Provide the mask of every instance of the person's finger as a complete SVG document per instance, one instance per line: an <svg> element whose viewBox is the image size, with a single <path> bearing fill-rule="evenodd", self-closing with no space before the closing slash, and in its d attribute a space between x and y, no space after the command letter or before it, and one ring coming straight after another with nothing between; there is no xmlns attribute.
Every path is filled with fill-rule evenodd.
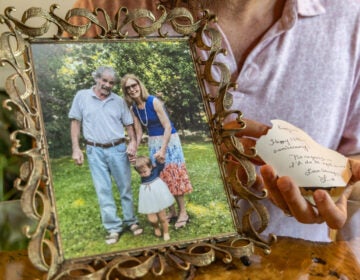
<svg viewBox="0 0 360 280"><path fill-rule="evenodd" d="M277 181L277 185L279 190L291 213L299 222L306 223L319 223L323 222L323 218L319 216L317 212L311 204L302 196L299 188L290 177L286 176L280 177Z"/></svg>
<svg viewBox="0 0 360 280"><path fill-rule="evenodd" d="M236 130L235 136L239 137L246 136L255 138L259 138L260 136L265 135L270 127L266 125L256 121L248 119L242 119L244 123L234 120L229 122L225 124L224 123L223 129L226 130Z"/></svg>
<svg viewBox="0 0 360 280"><path fill-rule="evenodd" d="M359 188L360 184L359 186L360 181L356 182L358 183L351 184L345 187L345 188L343 192L344 197L348 200L354 200L358 201L360 197Z"/></svg>
<svg viewBox="0 0 360 280"><path fill-rule="evenodd" d="M352 179L355 181L360 180L360 162L359 160L349 159L352 173Z"/></svg>
<svg viewBox="0 0 360 280"><path fill-rule="evenodd" d="M262 177L257 175L256 176L255 181L251 186L252 189L257 191L258 192L262 192L264 189L264 182Z"/></svg>
<svg viewBox="0 0 360 280"><path fill-rule="evenodd" d="M136 157L134 156L130 157L128 157L130 163L133 165L136 163Z"/></svg>
<svg viewBox="0 0 360 280"><path fill-rule="evenodd" d="M276 205L283 210L287 210L289 208L288 207L282 196L282 195L278 189L277 184L277 180L278 178L274 171L274 169L269 165L265 165L260 167L260 172L262 176L265 187L268 191L268 195L270 200Z"/></svg>
<svg viewBox="0 0 360 280"><path fill-rule="evenodd" d="M253 139L242 137L237 139L241 142L241 143L244 149L244 154L249 155L249 160L251 160L254 164L259 165L263 165L265 162L257 155L253 157L250 157L254 154L255 144L256 146L256 141Z"/></svg>
<svg viewBox="0 0 360 280"><path fill-rule="evenodd" d="M246 127L245 130L237 133L234 132L234 136L236 136L241 145L241 153L248 155L248 159L253 163L257 165L263 165L264 161L260 157L256 155L255 147L256 143L255 139L249 137L258 137L262 133L265 128L262 124L258 123L263 129L253 129L258 126L251 123L250 127ZM231 142L223 142L221 148L224 153L231 152L235 152L234 150L238 143L235 144ZM229 131L233 130L237 130L240 126L239 122L234 121L225 125L224 129ZM252 123L254 121L248 121Z"/></svg>
<svg viewBox="0 0 360 280"><path fill-rule="evenodd" d="M79 165L82 165L84 161L84 156L81 152L79 160Z"/></svg>
<svg viewBox="0 0 360 280"><path fill-rule="evenodd" d="M323 217L328 226L333 229L339 229L343 226L346 221L347 213L347 200L345 195L342 195L339 200L335 203L327 192L323 190L316 190L313 195L314 200L316 204L319 214Z"/></svg>

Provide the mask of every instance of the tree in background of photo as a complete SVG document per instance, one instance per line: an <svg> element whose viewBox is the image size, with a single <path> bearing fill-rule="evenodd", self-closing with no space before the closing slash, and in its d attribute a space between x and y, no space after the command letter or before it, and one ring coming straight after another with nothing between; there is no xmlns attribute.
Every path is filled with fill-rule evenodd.
<svg viewBox="0 0 360 280"><path fill-rule="evenodd" d="M74 96L79 89L90 88L94 83L91 73L100 65L108 65L116 69L120 77L128 73L133 73L140 77L152 94L162 92L162 98L181 136L184 131L201 131L208 130L207 121L199 88L197 83L196 74L189 47L187 41L164 41L97 43L45 44L33 44L32 49L34 66L44 119L46 134L50 157L55 158L71 154L71 146L68 115L69 107ZM113 91L118 94L123 95L118 85Z"/></svg>

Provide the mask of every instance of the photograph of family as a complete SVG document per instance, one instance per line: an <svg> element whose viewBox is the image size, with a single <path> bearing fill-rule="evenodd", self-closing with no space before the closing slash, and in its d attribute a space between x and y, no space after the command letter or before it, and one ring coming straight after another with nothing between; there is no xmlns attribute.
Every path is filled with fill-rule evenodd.
<svg viewBox="0 0 360 280"><path fill-rule="evenodd" d="M187 39L161 39L142 41L132 40L101 42L72 42L48 43L40 41L31 45L31 53L44 122L52 180L60 242L65 259L80 258L120 251L140 251L147 248L186 243L235 235L235 226L211 134L191 50Z"/></svg>

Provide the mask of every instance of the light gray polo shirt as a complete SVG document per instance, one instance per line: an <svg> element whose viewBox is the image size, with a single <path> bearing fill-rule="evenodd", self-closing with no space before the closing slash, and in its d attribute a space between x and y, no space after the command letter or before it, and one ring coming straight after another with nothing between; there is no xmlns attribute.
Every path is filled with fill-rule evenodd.
<svg viewBox="0 0 360 280"><path fill-rule="evenodd" d="M111 93L106 99L102 100L98 98L92 88L78 91L76 94L69 112L69 118L81 121L82 125L83 135L86 140L102 144L109 143L118 139L125 137L125 133L124 126L133 124L133 119L125 100L121 97L114 93Z"/></svg>

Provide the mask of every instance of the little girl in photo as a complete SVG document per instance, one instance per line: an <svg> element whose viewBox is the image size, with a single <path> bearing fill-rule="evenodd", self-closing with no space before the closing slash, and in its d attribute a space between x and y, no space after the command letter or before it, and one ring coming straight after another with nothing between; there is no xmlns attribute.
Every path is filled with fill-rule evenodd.
<svg viewBox="0 0 360 280"><path fill-rule="evenodd" d="M159 237L163 236L164 241L170 240L170 236L168 230L169 226L166 213L166 209L170 206L174 204L175 200L173 196L169 190L167 184L158 176L165 166L165 162L160 162L156 160L157 165L153 166L150 158L145 156L140 156L136 158L135 165L135 169L141 177L141 183L139 191L138 213L147 214L147 218L154 228L154 232L155 236ZM161 232L160 223L162 228L163 233Z"/></svg>

